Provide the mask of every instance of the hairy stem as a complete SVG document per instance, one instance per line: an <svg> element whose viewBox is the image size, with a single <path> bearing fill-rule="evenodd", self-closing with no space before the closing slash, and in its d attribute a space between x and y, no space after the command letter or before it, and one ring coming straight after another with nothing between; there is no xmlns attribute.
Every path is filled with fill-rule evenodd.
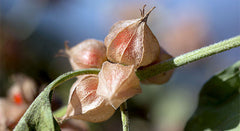
<svg viewBox="0 0 240 131"><path fill-rule="evenodd" d="M142 68L138 69L136 73L140 80L143 80L151 77L158 74L187 64L201 59L221 52L240 46L240 35L235 37L222 41L206 47L201 48L185 54L178 56L174 58L155 65L150 66L145 68ZM83 74L97 74L101 70L97 69L85 69L85 70L70 72L64 74L60 76L55 80L51 83L50 83L48 87L50 86L50 90L67 80L75 76ZM129 121L127 108L127 104L125 101L120 107L121 114L122 118L123 131L129 131Z"/></svg>
<svg viewBox="0 0 240 131"><path fill-rule="evenodd" d="M158 64L153 65L148 67L138 69L136 73L140 80L143 80L151 77L163 72L168 71L175 68L182 66L187 64L201 59L207 57L224 51L229 50L233 48L238 47L240 46L240 35L217 43L207 46L193 51L176 57Z"/></svg>
<svg viewBox="0 0 240 131"><path fill-rule="evenodd" d="M129 131L129 119L128 115L127 102L123 102L125 103L122 103L120 107L121 115L122 125L123 131Z"/></svg>

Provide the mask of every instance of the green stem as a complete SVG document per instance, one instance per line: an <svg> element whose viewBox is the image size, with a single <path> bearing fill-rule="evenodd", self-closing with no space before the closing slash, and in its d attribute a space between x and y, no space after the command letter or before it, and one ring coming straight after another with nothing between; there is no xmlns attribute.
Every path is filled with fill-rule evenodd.
<svg viewBox="0 0 240 131"><path fill-rule="evenodd" d="M79 75L88 74L98 74L100 71L100 69L92 68L88 68L90 69L83 69L75 71L71 71L66 73L62 75L57 78L46 87L46 89L51 89L51 90L55 88L55 87L68 80Z"/></svg>
<svg viewBox="0 0 240 131"><path fill-rule="evenodd" d="M144 68L142 68L138 69L136 73L140 80L143 80L151 77L158 74L184 65L201 59L221 52L240 46L240 36L236 36L227 40L222 41L212 45L198 49L193 51L176 57L167 61L154 65ZM83 70L71 72L66 73L58 77L58 78L48 85L48 89L52 89L67 80L73 77L83 74L98 74L100 70L98 69L86 69L84 70ZM123 131L129 131L129 121L127 108L127 104L125 101L120 107L121 115L122 117Z"/></svg>
<svg viewBox="0 0 240 131"><path fill-rule="evenodd" d="M122 125L123 131L129 131L129 120L127 106L127 102L125 102L121 104L120 109L121 113Z"/></svg>
<svg viewBox="0 0 240 131"><path fill-rule="evenodd" d="M222 41L206 47L201 48L185 54L178 56L174 58L155 65L150 66L145 68L142 68L138 69L136 73L140 80L143 80L151 77L158 74L187 64L201 59L221 52L240 46L240 36L236 36L227 40ZM66 73L60 76L50 84L48 85L51 87L50 90L67 80L73 77L83 74L98 74L100 70L98 69L86 69L84 70L83 70L71 72ZM125 101L120 107L120 109L122 117L123 131L128 131L129 129L129 121L127 109L127 104Z"/></svg>
<svg viewBox="0 0 240 131"><path fill-rule="evenodd" d="M140 80L143 80L151 77L163 72L169 71L170 70L187 64L201 59L207 57L224 51L229 50L233 48L238 47L240 46L240 35L223 41L198 49L193 51L176 57L158 64L153 65L148 67L138 69L136 73Z"/></svg>

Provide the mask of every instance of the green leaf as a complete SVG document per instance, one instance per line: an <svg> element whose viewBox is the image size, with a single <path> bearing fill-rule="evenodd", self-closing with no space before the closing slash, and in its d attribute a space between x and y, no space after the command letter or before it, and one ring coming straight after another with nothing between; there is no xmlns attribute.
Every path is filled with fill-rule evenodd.
<svg viewBox="0 0 240 131"><path fill-rule="evenodd" d="M34 130L46 130L51 131L56 130L60 130L60 129L57 123L55 123L55 119L53 117L51 109L50 100L51 88L46 88L35 100L31 106L29 108L25 114L19 122L17 126L16 126L14 130L21 130L25 131Z"/></svg>
<svg viewBox="0 0 240 131"><path fill-rule="evenodd" d="M14 130L15 131L28 131L32 130L43 131L56 131L60 130L60 128L55 119L53 116L51 108L50 100L51 100L52 89L53 89L57 86L65 81L70 79L76 76L84 74L98 74L99 70L100 69L81 69L83 70L74 71L66 73L60 76L51 83L45 88L43 92L41 92L37 98L36 98L22 117L17 125Z"/></svg>
<svg viewBox="0 0 240 131"><path fill-rule="evenodd" d="M211 78L203 87L200 93L199 103L198 107L196 111L190 119L187 124L185 130L193 131L212 130L240 130L240 74L240 61L238 61L238 62L216 75Z"/></svg>

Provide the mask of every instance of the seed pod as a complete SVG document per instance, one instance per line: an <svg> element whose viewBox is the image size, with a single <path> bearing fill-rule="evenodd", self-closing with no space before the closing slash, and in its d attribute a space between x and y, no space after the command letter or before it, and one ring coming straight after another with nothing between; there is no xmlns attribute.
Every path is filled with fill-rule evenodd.
<svg viewBox="0 0 240 131"><path fill-rule="evenodd" d="M125 66L120 64L113 64L109 62L105 61L107 62L104 62L101 70L98 75L99 77L99 84L97 90L97 94L102 96L107 99L112 106L116 109L124 102L131 97L139 93L141 93L140 83L138 78L135 73L135 70L133 65L129 66Z"/></svg>
<svg viewBox="0 0 240 131"><path fill-rule="evenodd" d="M107 57L110 61L127 65L134 65L136 69L137 68L141 66L145 66L148 65L157 59L159 55L160 51L160 49L158 41L146 23L148 17L151 12L155 7L150 10L145 16L144 13L144 6L142 11L141 12L142 17L138 19L130 20L120 21L114 24L109 33L106 37L104 42L107 48Z"/></svg>
<svg viewBox="0 0 240 131"><path fill-rule="evenodd" d="M100 122L104 121L108 119L112 116L115 111L112 107L111 105L107 104L107 101L101 96L97 96L96 92L98 85L98 76L93 74L89 75L84 75L78 78L79 79L75 82L70 91L69 101L66 114L63 118L64 119L72 118L77 119L79 119L91 122Z"/></svg>
<svg viewBox="0 0 240 131"><path fill-rule="evenodd" d="M31 104L37 94L37 86L34 80L23 74L16 74L12 76L13 85L10 88L8 92L8 99L12 101L16 104L20 105L24 103L27 104Z"/></svg>
<svg viewBox="0 0 240 131"><path fill-rule="evenodd" d="M164 72L152 77L142 81L141 82L145 84L163 84L167 82L168 82L168 81L171 77L173 73L174 70L169 70L171 71ZM158 60L151 64L151 65L159 63L169 59L173 57L172 56L168 54L165 50L161 49L161 52L159 56Z"/></svg>
<svg viewBox="0 0 240 131"><path fill-rule="evenodd" d="M106 48L103 42L93 39L88 39L78 44L70 49L69 48L66 44L66 51L65 51L69 57L69 60L73 70L89 68L101 68L102 63L107 60L106 55Z"/></svg>

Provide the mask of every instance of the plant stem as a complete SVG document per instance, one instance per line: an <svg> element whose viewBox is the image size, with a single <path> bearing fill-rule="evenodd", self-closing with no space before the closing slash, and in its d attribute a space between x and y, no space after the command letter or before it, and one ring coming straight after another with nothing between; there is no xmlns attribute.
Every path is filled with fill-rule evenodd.
<svg viewBox="0 0 240 131"><path fill-rule="evenodd" d="M158 64L143 68L138 69L136 73L140 80L143 80L151 77L158 74L187 64L201 59L221 52L240 46L240 35L235 37L222 41L209 46L198 49L188 53L181 55L169 60L163 62ZM69 72L64 74L60 76L55 80L51 83L50 83L48 87L52 89L67 80L75 76L83 74L98 74L100 70L100 69L85 69L77 71L71 72ZM129 120L127 108L127 104L125 101L120 107L123 130L124 131L129 131Z"/></svg>
<svg viewBox="0 0 240 131"><path fill-rule="evenodd" d="M169 71L170 70L187 64L201 59L207 57L224 51L229 50L233 48L238 47L240 46L240 35L238 35L238 36L230 38L230 39L219 42L212 45L207 46L193 51L176 57L158 64L153 65L148 67L138 69L136 73L140 80L143 80L151 77L163 72Z"/></svg>
<svg viewBox="0 0 240 131"><path fill-rule="evenodd" d="M66 81L70 79L79 75L88 74L98 74L100 71L100 69L94 68L90 68L88 69L84 69L73 71L68 72L62 75L57 78L46 87L48 90L48 88L52 90L53 89L57 86Z"/></svg>
<svg viewBox="0 0 240 131"><path fill-rule="evenodd" d="M123 102L125 103L122 103L120 107L121 115L122 125L123 131L129 131L129 119L128 115L127 102Z"/></svg>
<svg viewBox="0 0 240 131"><path fill-rule="evenodd" d="M143 68L138 69L136 73L140 80L143 80L151 77L160 73L165 72L170 70L187 64L201 59L221 52L240 46L240 35L235 37L222 41L206 47L201 48L185 54L181 55L169 60L163 62L158 64ZM69 72L64 74L60 76L55 80L51 83L50 83L48 87L50 86L50 90L67 80L75 76L83 74L97 74L101 70L99 69L84 69L80 71ZM129 121L127 108L127 104L125 101L120 107L121 115L122 117L123 131L129 131Z"/></svg>

